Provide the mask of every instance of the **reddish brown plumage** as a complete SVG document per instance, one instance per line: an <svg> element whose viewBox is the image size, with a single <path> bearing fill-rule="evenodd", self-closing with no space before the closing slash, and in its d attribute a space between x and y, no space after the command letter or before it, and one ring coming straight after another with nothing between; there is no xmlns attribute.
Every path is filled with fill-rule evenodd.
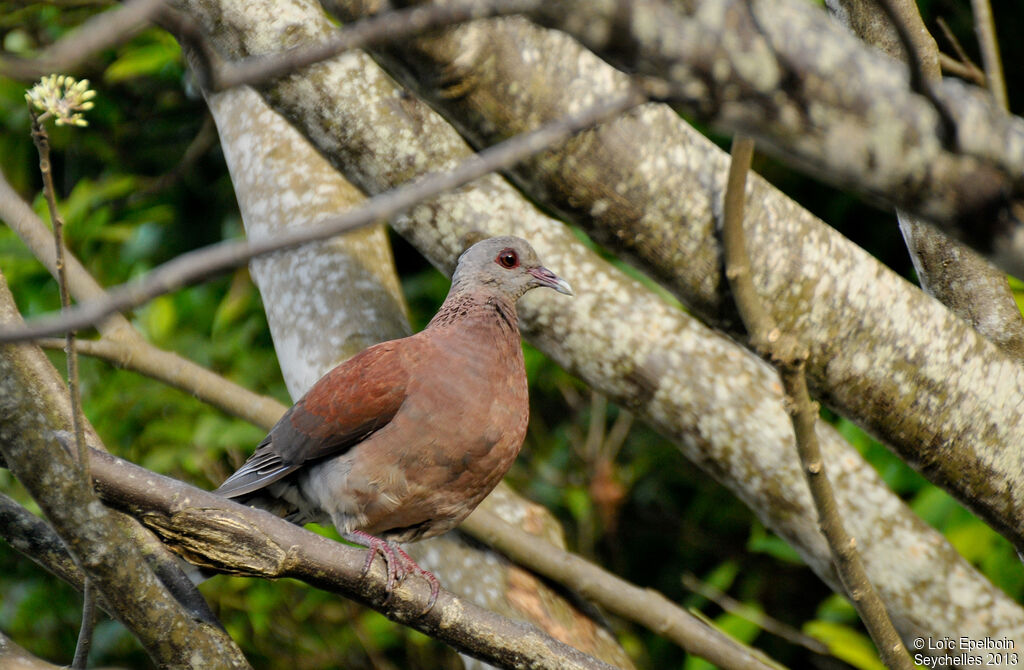
<svg viewBox="0 0 1024 670"><path fill-rule="evenodd" d="M494 488L518 454L528 423L528 392L514 302L529 289L544 285L569 294L569 285L541 266L526 241L508 237L481 241L461 257L448 298L425 330L413 336L373 346L325 374L280 420L241 469L224 482L218 492L280 513L297 522L332 522L344 536L383 554L389 563L389 582L404 572L401 554L370 535L390 541L410 541L442 533L458 524ZM405 568L423 572L414 564Z"/></svg>

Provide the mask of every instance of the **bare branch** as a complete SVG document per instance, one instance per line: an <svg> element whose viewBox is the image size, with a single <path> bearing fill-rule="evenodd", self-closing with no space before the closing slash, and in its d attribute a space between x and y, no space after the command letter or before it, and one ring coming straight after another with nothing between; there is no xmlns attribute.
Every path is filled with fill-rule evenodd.
<svg viewBox="0 0 1024 670"><path fill-rule="evenodd" d="M846 532L826 470L816 431L818 408L809 396L804 372L807 350L791 335L780 332L777 325L762 304L752 280L743 228L746 179L754 149L754 140L740 136L734 139L724 206L722 233L726 271L739 311L750 333L751 343L778 368L785 392L785 406L792 419L796 445L818 515L821 529L828 542L836 569L847 592L888 667L892 669L911 670L915 667L906 648L892 623L882 600L870 581L853 538Z"/></svg>
<svg viewBox="0 0 1024 670"><path fill-rule="evenodd" d="M261 510L250 508L150 471L102 452L92 450L92 469L98 492L107 503L136 516L189 559L199 565L236 574L274 578L292 577L360 602L404 624L447 643L461 651L501 667L527 666L539 668L607 668L611 667L547 636L532 625L511 621L442 590L433 609L422 615L429 592L428 586L413 577L404 581L388 596L385 589L386 577L380 562L375 562L367 574L362 573L366 550L339 544Z"/></svg>
<svg viewBox="0 0 1024 670"><path fill-rule="evenodd" d="M998 105L1004 109L1009 109L1006 86L991 7L989 0L970 0L975 18L975 29L983 59L987 86Z"/></svg>
<svg viewBox="0 0 1024 670"><path fill-rule="evenodd" d="M223 411L268 430L288 408L274 398L255 393L173 352L164 351L139 338L114 338L104 337L99 340L77 340L75 345L78 352L105 360L118 367L134 371L165 383ZM60 349L64 342L55 339L45 339L38 342L43 348Z"/></svg>
<svg viewBox="0 0 1024 670"><path fill-rule="evenodd" d="M576 132L640 104L644 97L635 93L599 103L580 114L549 123L536 130L509 140L472 156L450 172L434 173L369 200L363 206L310 228L296 230L273 239L251 242L224 242L176 257L137 280L111 289L107 298L78 305L61 316L40 317L24 328L14 329L9 326L0 331L0 342L24 341L52 335L71 329L80 329L96 324L109 315L135 307L151 299L245 263L261 255L295 247L389 218L415 205L442 193L450 191L491 172L505 168L566 139Z"/></svg>
<svg viewBox="0 0 1024 670"><path fill-rule="evenodd" d="M725 611L752 622L760 628L776 636L821 655L831 655L828 646L820 640L804 633L783 622L768 615L758 609L733 598L726 593L711 585L703 582L691 573L684 573L681 578L684 587L719 606Z"/></svg>
<svg viewBox="0 0 1024 670"><path fill-rule="evenodd" d="M939 57L942 68L982 87L986 87L986 80L985 73L970 59L960 42L950 29L947 22L942 17L938 17L937 22L944 36L956 52L958 60L954 60L949 56L940 52Z"/></svg>
<svg viewBox="0 0 1024 670"><path fill-rule="evenodd" d="M686 650L722 668L755 668L766 670L779 667L759 652L741 644L724 633L680 608L656 591L640 588L615 576L583 558L556 548L505 522L491 512L478 508L463 523L460 528L504 553L512 559L577 592L615 614L636 622L671 640Z"/></svg>
<svg viewBox="0 0 1024 670"><path fill-rule="evenodd" d="M50 46L37 57L30 59L8 57L0 59L0 76L26 81L33 80L52 72L74 72L77 65L98 51L128 41L140 30L161 10L164 0L131 0L121 6L93 17L57 42Z"/></svg>
<svg viewBox="0 0 1024 670"><path fill-rule="evenodd" d="M438 28L475 19L519 13L535 9L539 0L458 0L444 5L428 5L389 12L359 21L342 29L321 44L310 47L299 47L282 53L251 57L236 61L230 61L213 68L209 75L211 91L218 91L235 86L258 84L291 73L306 66L326 60L346 51L391 43Z"/></svg>

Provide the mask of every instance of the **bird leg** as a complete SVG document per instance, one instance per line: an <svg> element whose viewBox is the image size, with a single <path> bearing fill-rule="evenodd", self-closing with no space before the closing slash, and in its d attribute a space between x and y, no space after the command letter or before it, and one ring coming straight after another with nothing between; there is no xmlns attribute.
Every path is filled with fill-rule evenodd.
<svg viewBox="0 0 1024 670"><path fill-rule="evenodd" d="M440 584L435 575L419 566L411 556L396 544L370 534L360 530L354 530L341 535L348 541L367 547L368 551L362 572L363 578L368 573L375 555L379 553L385 561L387 575L386 590L389 600L395 586L403 581L409 573L415 573L421 576L430 585L431 591L430 598L426 607L421 614L425 614L432 609L439 594Z"/></svg>

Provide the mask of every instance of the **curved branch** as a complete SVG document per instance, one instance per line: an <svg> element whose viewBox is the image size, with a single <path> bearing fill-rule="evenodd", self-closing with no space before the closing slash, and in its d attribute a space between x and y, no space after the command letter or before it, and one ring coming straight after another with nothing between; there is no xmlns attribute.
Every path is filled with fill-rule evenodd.
<svg viewBox="0 0 1024 670"><path fill-rule="evenodd" d="M373 563L369 572L363 575L365 551L324 538L262 510L251 508L152 472L97 450L91 451L91 465L98 493L107 503L138 518L192 562L218 571L268 578L294 578L365 604L393 619L447 643L461 651L502 667L527 666L538 668L608 668L612 667L552 638L531 625L509 620L442 590L433 609L422 615L430 591L424 581L411 578L401 583L389 596L385 589L387 579L380 561Z"/></svg>
<svg viewBox="0 0 1024 670"><path fill-rule="evenodd" d="M7 326L0 330L0 342L24 341L57 334L70 329L82 329L96 324L112 314L138 306L156 297L210 277L225 270L242 265L261 255L296 247L390 218L420 203L464 185L482 176L514 164L570 137L575 133L642 103L644 98L636 91L627 95L600 102L576 115L558 120L471 156L450 171L433 173L368 200L365 205L311 227L294 230L271 239L246 242L227 241L181 255L151 271L139 279L110 289L106 298L77 305L61 315L38 317L21 329Z"/></svg>
<svg viewBox="0 0 1024 670"><path fill-rule="evenodd" d="M664 81L663 95L697 117L720 128L753 135L760 145L815 176L919 215L979 251L1006 272L1024 278L1024 178L1024 123L956 81L944 81L930 87L944 112L939 114L932 102L910 90L907 71L848 34L818 8L796 0L698 0L687 7L659 0L598 4L566 0L545 2L532 16L548 25L568 32L601 55L631 71ZM955 126L955 137L948 144L943 116L948 113Z"/></svg>
<svg viewBox="0 0 1024 670"><path fill-rule="evenodd" d="M806 348L788 333L781 333L770 314L764 307L753 283L743 228L746 179L754 150L754 141L738 135L733 142L724 207L722 232L726 271L739 311L750 334L751 343L778 368L785 392L784 403L792 421L797 451L812 495L822 531L828 542L835 567L848 594L877 647L886 666L892 669L912 670L914 666L907 650L894 627L882 600L869 579L854 538L847 533L826 468L815 427L819 410L808 394L805 372Z"/></svg>
<svg viewBox="0 0 1024 670"><path fill-rule="evenodd" d="M494 513L478 507L463 523L460 528L536 572L570 588L614 614L636 622L673 641L687 651L723 668L755 668L769 670L778 666L757 651L744 646L718 629L683 610L656 591L641 588L621 579L586 560L544 542L504 521Z"/></svg>

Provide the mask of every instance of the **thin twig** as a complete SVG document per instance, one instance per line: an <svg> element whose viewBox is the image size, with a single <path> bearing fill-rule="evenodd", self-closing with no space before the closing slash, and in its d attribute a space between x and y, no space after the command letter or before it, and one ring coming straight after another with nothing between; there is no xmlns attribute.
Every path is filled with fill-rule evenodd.
<svg viewBox="0 0 1024 670"><path fill-rule="evenodd" d="M39 166L43 181L44 193L52 223L55 254L55 265L62 309L65 314L70 307L70 294L64 256L64 221L58 210L52 172L48 135L37 111L29 104L32 126L31 134L40 157ZM75 331L68 329L65 336L65 344L72 423L76 447L79 471L85 485L91 487L91 482L81 403L77 352L75 346ZM87 578L84 585L82 620L73 664L73 668L84 668L90 648L94 622L95 594L91 580Z"/></svg>
<svg viewBox="0 0 1024 670"><path fill-rule="evenodd" d="M610 612L641 624L681 646L688 651L722 668L777 669L779 665L756 650L745 646L676 605L656 591L641 588L623 580L581 557L543 542L538 543L536 537L504 521L492 512L479 508L460 525L460 529L500 551L513 560L550 579L569 588L605 608Z"/></svg>
<svg viewBox="0 0 1024 670"><path fill-rule="evenodd" d="M120 368L133 371L164 383L191 395L203 402L267 430L279 419L287 407L272 397L253 392L173 352L161 350L141 338L117 338L103 337L98 340L77 339L75 345L78 353L98 358ZM45 338L38 341L38 345L45 349L59 349L63 344L55 338Z"/></svg>
<svg viewBox="0 0 1024 670"><path fill-rule="evenodd" d="M805 634L789 625L769 615L731 597L727 594L711 585L703 582L694 575L685 572L681 578L684 587L714 603L725 611L751 622L769 633L821 655L831 655L828 646L818 639Z"/></svg>
<svg viewBox="0 0 1024 670"><path fill-rule="evenodd" d="M223 63L208 73L211 90L218 91L244 84L252 85L274 79L294 72L303 67L326 60L348 50L372 47L447 26L482 18L527 12L538 6L538 0L458 0L452 3L426 5L393 11L358 21L342 29L320 44L269 55L252 57L236 61Z"/></svg>
<svg viewBox="0 0 1024 670"><path fill-rule="evenodd" d="M10 57L0 58L0 76L26 81L35 79L52 72L74 72L77 65L98 51L126 42L145 26L160 8L164 0L131 0L118 8L96 15L50 46L37 57L28 59Z"/></svg>
<svg viewBox="0 0 1024 670"><path fill-rule="evenodd" d="M71 667L76 670L84 670L87 666L88 657L91 647L96 615L96 594L90 580L87 576L84 583L83 595L82 622Z"/></svg>
<svg viewBox="0 0 1024 670"><path fill-rule="evenodd" d="M937 23L944 36L956 53L959 60L954 60L946 54L939 52L940 66L948 71L971 81L980 86L987 86L984 72L971 59L956 36L952 31L944 18L938 16Z"/></svg>
<svg viewBox="0 0 1024 670"><path fill-rule="evenodd" d="M48 136L39 114L29 105L32 122L32 137L40 157L39 166L43 180L44 194L52 222L55 253L55 266L63 314L71 307L65 266L63 233L64 221L57 208L55 190L53 182ZM77 457L82 469L83 480L89 483L88 464L84 434L79 387L77 359L75 348L75 333L71 328L66 331L65 352L67 358L68 380L72 418L77 449Z"/></svg>
<svg viewBox="0 0 1024 670"><path fill-rule="evenodd" d="M797 449L819 518L819 524L831 550L834 565L842 583L880 652L882 659L890 669L912 670L914 666L901 639L893 626L883 603L868 578L853 538L848 535L843 525L831 484L827 477L815 426L818 418L818 406L809 398L804 371L808 352L794 337L781 333L770 314L765 309L753 284L743 230L743 215L746 177L749 170L754 144L752 139L739 136L734 139L724 208L722 233L727 277L739 312L756 350L769 357L779 371L785 394L784 402L793 424Z"/></svg>
<svg viewBox="0 0 1024 670"><path fill-rule="evenodd" d="M1006 87L991 8L988 0L971 0L975 21L975 30L978 40L986 77L987 86L996 102L1004 109L1009 109Z"/></svg>
<svg viewBox="0 0 1024 670"><path fill-rule="evenodd" d="M470 157L450 172L428 174L420 179L367 200L364 205L315 226L292 231L270 239L249 242L227 241L178 256L135 281L112 288L105 299L81 303L65 314L40 317L22 328L5 328L0 331L0 342L20 341L55 335L70 329L82 329L97 323L110 314L136 307L151 299L243 264L258 256L293 248L392 217L419 203L461 186L489 173L506 168L567 139L577 132L641 104L646 99L636 91L630 94L597 104L577 114L557 120L488 148Z"/></svg>
<svg viewBox="0 0 1024 670"><path fill-rule="evenodd" d="M982 87L986 86L986 81L984 73L972 64L966 64L944 53L939 53L939 58L940 66L942 70L977 85Z"/></svg>

